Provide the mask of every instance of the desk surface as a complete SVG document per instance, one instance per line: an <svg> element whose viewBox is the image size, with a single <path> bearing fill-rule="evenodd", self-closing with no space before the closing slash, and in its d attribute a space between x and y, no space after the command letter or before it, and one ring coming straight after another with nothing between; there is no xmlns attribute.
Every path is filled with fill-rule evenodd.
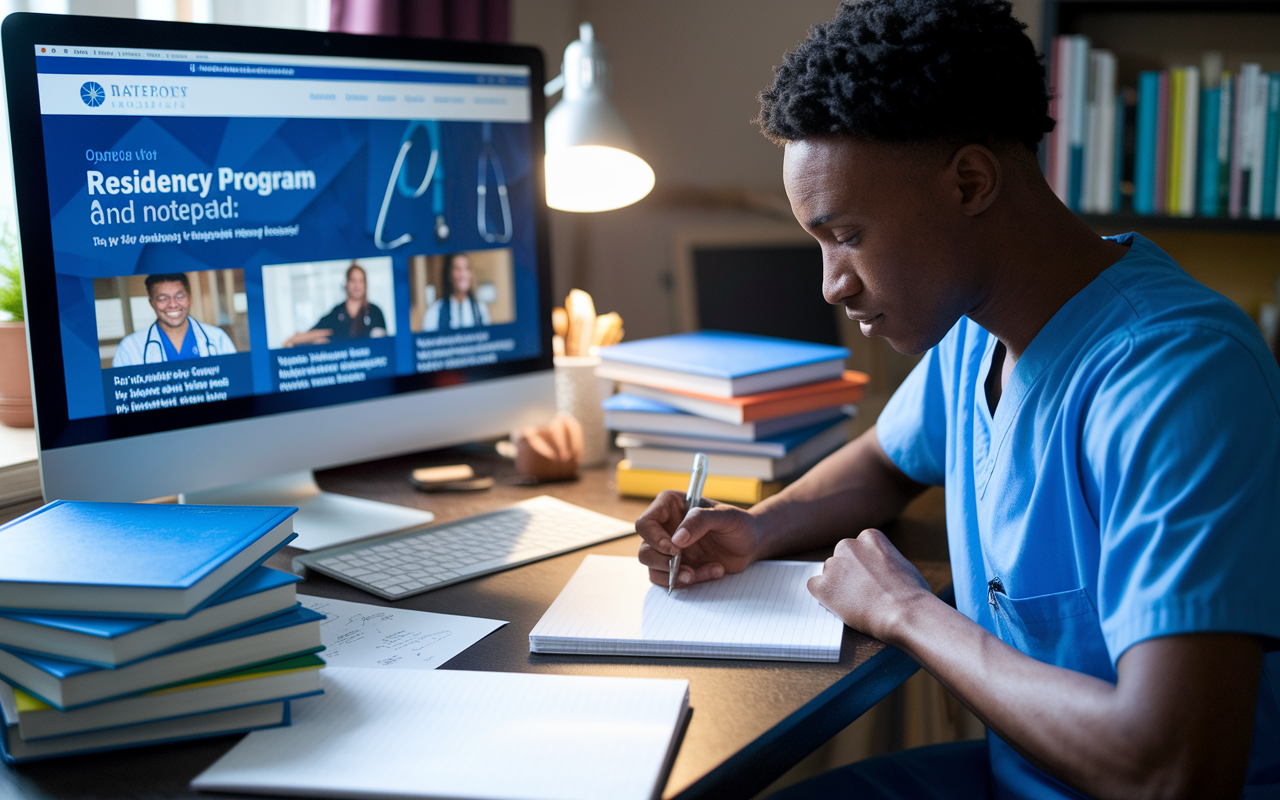
<svg viewBox="0 0 1280 800"><path fill-rule="evenodd" d="M633 536L399 601L397 607L506 620L510 623L448 662L443 668L481 670L676 678L689 679L692 713L663 797L748 797L759 791L907 678L917 668L905 655L846 628L840 662L832 664L691 659L563 656L529 654L527 635L587 553L635 555L641 540ZM187 782L233 745L237 737L223 738L0 768L0 796L45 800L207 797L187 790ZM503 485L478 493L421 494L406 482L409 469L434 463L471 462L479 472L500 474L509 467L496 457L457 451L404 457L322 472L316 477L323 489L432 510L439 523L479 513L539 494L547 494L627 520L637 518L647 503L618 497L607 469L590 470L577 482L533 487ZM888 532L898 546L920 569L936 593L950 590L940 490L921 496ZM299 588L301 593L389 606L388 602L313 572ZM288 571L295 550L287 549L267 563ZM825 554L811 551L794 557L820 560Z"/></svg>

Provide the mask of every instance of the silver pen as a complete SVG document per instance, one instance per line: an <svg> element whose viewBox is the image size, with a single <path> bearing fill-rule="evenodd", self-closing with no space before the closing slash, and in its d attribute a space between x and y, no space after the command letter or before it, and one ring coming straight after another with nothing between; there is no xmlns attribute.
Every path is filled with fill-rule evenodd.
<svg viewBox="0 0 1280 800"><path fill-rule="evenodd" d="M695 454L689 484L686 495L686 520L690 512L701 506L702 494L707 475L707 458L705 454L699 452ZM670 559L668 595L674 590L682 555L678 552Z"/></svg>

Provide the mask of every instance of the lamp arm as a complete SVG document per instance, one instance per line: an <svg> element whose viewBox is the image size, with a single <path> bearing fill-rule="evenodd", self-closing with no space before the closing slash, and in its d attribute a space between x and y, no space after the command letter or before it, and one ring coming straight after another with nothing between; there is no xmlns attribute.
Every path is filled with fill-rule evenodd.
<svg viewBox="0 0 1280 800"><path fill-rule="evenodd" d="M550 97L563 90L565 85L565 77L562 71L562 73L549 81L544 85L544 95Z"/></svg>

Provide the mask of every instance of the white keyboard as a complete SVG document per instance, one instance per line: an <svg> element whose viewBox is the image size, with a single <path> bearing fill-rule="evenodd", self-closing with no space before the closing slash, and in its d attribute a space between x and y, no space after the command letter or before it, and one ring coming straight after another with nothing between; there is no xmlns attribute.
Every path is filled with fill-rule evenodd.
<svg viewBox="0 0 1280 800"><path fill-rule="evenodd" d="M633 523L623 521L547 496L539 496L491 513L352 544L318 550L293 559L295 572L301 565L387 599L397 600L483 575L550 557L634 533Z"/></svg>

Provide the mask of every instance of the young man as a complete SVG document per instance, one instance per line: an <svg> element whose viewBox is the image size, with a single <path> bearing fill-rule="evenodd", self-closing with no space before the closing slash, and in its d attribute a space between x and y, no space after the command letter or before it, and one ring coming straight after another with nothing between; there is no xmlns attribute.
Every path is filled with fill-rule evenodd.
<svg viewBox="0 0 1280 800"><path fill-rule="evenodd" d="M798 785L782 796L917 797L1280 797L1280 505L1280 371L1251 321L1230 302L1196 283L1153 243L1135 234L1099 239L1056 199L1039 171L1035 150L1050 128L1042 62L1004 0L865 0L846 4L786 59L762 99L762 131L785 147L784 182L796 217L823 246L825 298L903 353L926 353L871 429L776 496L745 512L725 505L686 514L682 496L664 493L636 524L653 581L665 586L669 554L684 551L678 584L717 579L757 560L840 540L810 591L849 625L906 651L972 709L991 730L986 742L939 746L857 764ZM937 599L876 526L890 520L926 485L944 485L956 609Z"/></svg>
<svg viewBox="0 0 1280 800"><path fill-rule="evenodd" d="M149 302L156 315L156 322L123 338L113 358L112 367L131 366L231 354L236 352L235 346L228 334L219 327L203 324L189 315L191 305L190 286L186 273L148 275L145 282Z"/></svg>

